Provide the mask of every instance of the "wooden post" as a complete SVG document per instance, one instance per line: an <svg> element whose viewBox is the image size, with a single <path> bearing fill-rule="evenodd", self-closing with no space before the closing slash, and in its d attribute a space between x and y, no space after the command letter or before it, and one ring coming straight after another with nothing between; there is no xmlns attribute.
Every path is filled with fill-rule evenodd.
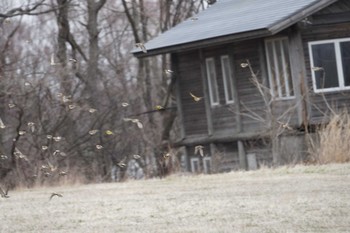
<svg viewBox="0 0 350 233"><path fill-rule="evenodd" d="M189 153L189 147L186 146L185 149L184 160L185 158L185 171L190 172L191 172L190 158Z"/></svg>
<svg viewBox="0 0 350 233"><path fill-rule="evenodd" d="M237 142L238 146L239 162L240 168L243 170L247 170L247 162L245 150L243 142L240 140L238 141Z"/></svg>
<svg viewBox="0 0 350 233"><path fill-rule="evenodd" d="M300 28L297 25L293 27L289 36L290 58L292 78L295 85L295 94L297 103L300 103L297 108L298 114L298 125L306 125L308 122L308 112L310 112L310 106L308 103L308 95L306 81L306 72L304 54L302 41L300 32Z"/></svg>

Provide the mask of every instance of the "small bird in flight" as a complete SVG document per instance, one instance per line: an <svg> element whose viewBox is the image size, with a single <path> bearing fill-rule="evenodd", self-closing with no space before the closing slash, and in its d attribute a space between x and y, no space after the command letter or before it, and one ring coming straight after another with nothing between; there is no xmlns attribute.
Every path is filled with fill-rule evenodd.
<svg viewBox="0 0 350 233"><path fill-rule="evenodd" d="M141 49L143 53L147 53L147 50L144 44L142 43L138 43L134 44L137 45L135 46Z"/></svg>
<svg viewBox="0 0 350 233"><path fill-rule="evenodd" d="M203 153L204 146L200 145L196 145L198 146L195 146L195 150L194 153L197 154L199 153L201 156L202 157L204 157L204 151Z"/></svg>
<svg viewBox="0 0 350 233"><path fill-rule="evenodd" d="M5 191L4 192L0 186L0 194L2 198L9 198L8 193L8 189L10 188L5 189L7 190Z"/></svg>
<svg viewBox="0 0 350 233"><path fill-rule="evenodd" d="M50 201L54 196L63 197L63 195L59 193L52 193L49 199Z"/></svg>
<svg viewBox="0 0 350 233"><path fill-rule="evenodd" d="M118 162L117 161L117 166L119 166L121 168L127 167L126 166L125 162L126 158L125 156L123 159L124 160L122 160Z"/></svg>
<svg viewBox="0 0 350 233"><path fill-rule="evenodd" d="M198 97L193 94L191 92L189 93L192 98L193 98L195 102L199 102L203 97Z"/></svg>

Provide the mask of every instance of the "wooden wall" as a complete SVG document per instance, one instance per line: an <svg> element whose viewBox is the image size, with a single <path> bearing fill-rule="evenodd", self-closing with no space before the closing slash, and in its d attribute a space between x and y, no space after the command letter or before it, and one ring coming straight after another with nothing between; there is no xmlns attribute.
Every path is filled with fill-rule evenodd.
<svg viewBox="0 0 350 233"><path fill-rule="evenodd" d="M201 69L199 61L199 56L198 51L191 51L193 52L183 53L177 57L178 63L177 77L179 82L181 103L182 103L182 115L185 133L186 136L193 135L208 135L206 113L204 101L195 102L189 93L191 92L195 95L200 97L204 96L203 89L201 74Z"/></svg>
<svg viewBox="0 0 350 233"><path fill-rule="evenodd" d="M309 25L302 25L301 31L303 43L303 50L304 50L307 75L306 77L309 94L309 109L310 107L309 118L311 124L317 124L327 120L327 116L331 112L329 108L330 107L335 110L346 108L350 110L350 90L344 91L338 91L327 93L315 93L313 89L313 84L311 74L311 69L309 53L308 42L321 40L341 38L350 38L350 2L346 0L341 0L310 17L313 24Z"/></svg>
<svg viewBox="0 0 350 233"><path fill-rule="evenodd" d="M258 90L251 80L251 73L249 69L240 67L242 63L250 62L253 70L258 74L259 82L267 86L269 84L266 72L266 60L264 46L264 38L262 38L195 50L176 54L181 102L183 125L185 132L185 137L200 138L210 138L215 135L216 140L209 141L213 144L205 144L206 152L211 153L213 164L216 160L220 160L217 168L219 172L240 169L237 141L219 141L217 136L242 135L248 132L257 134L261 131L267 129L267 120L257 120L247 115L256 115L261 119L266 119L266 104ZM341 0L309 18L314 24L299 23L272 37L289 36L290 44L293 80L296 98L288 100L275 100L271 106L276 117L280 116L290 109L295 107L282 122L287 120L290 126L301 126L304 120L312 124L320 123L329 112L328 106L338 109L345 107L350 109L350 91L316 94L313 89L309 54L308 47L308 42L318 40L350 37L350 0ZM207 90L207 79L205 65L205 59L211 57L215 58L220 101L219 106L210 107ZM221 55L229 55L232 62L233 76L236 95L235 102L231 104L225 104L224 87L220 59ZM272 165L272 160L271 144L253 139L244 140L244 149L246 154L250 153L256 155L258 165ZM198 96L207 97L203 100L196 103L190 95L190 92ZM199 155L193 155L193 147L187 147L190 157Z"/></svg>

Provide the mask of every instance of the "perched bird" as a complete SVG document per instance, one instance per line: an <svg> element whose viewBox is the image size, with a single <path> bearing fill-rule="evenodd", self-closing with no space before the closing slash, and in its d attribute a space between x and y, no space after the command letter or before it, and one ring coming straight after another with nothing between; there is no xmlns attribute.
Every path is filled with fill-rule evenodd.
<svg viewBox="0 0 350 233"><path fill-rule="evenodd" d="M59 193L52 193L49 199L50 201L54 196L63 197L63 195Z"/></svg>
<svg viewBox="0 0 350 233"><path fill-rule="evenodd" d="M189 93L191 97L192 97L195 102L199 102L203 97L198 97L193 94L191 92Z"/></svg>
<svg viewBox="0 0 350 233"><path fill-rule="evenodd" d="M9 188L7 187L6 191L2 191L4 190L0 187L0 194L2 198L9 198L8 193Z"/></svg>
<svg viewBox="0 0 350 233"><path fill-rule="evenodd" d="M147 50L144 44L142 43L136 43L136 47L140 48L141 49L143 53L147 53Z"/></svg>

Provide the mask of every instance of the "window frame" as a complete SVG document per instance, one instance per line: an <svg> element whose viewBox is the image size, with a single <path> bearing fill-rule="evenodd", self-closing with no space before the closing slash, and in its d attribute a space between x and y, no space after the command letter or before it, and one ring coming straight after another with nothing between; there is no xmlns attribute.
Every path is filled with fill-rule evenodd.
<svg viewBox="0 0 350 233"><path fill-rule="evenodd" d="M310 65L311 74L313 85L314 92L317 93L337 92L339 91L350 90L350 86L345 86L344 73L340 45L341 42L350 42L350 38L338 38L336 39L332 39L313 41L308 42ZM313 45L327 44L331 43L334 45L334 49L336 61L336 65L338 74L338 87L322 88L321 89L317 88L315 72L324 72L326 71L314 71L313 68L315 67L314 64L312 48Z"/></svg>
<svg viewBox="0 0 350 233"><path fill-rule="evenodd" d="M220 99L219 90L218 86L217 79L216 65L214 57L210 57L205 59L206 68L207 76L208 89L209 93L210 102L211 106L218 106L220 103ZM212 62L213 64L213 71L214 77L211 77L210 67L209 62ZM216 92L216 96L217 102L214 101L214 92L213 94L214 89L215 88ZM213 80L215 84L215 87L214 87L212 86L212 82Z"/></svg>
<svg viewBox="0 0 350 233"><path fill-rule="evenodd" d="M235 92L233 80L233 73L231 65L231 60L229 55L222 55L220 58L222 72L222 76L223 80L225 97L226 104L232 104L236 101L234 101L235 97ZM228 68L229 74L226 74L226 70L224 66L224 59L227 59ZM232 99L229 98L229 90L232 94Z"/></svg>
<svg viewBox="0 0 350 233"><path fill-rule="evenodd" d="M204 157L203 160L203 169L205 174L211 174L212 170L212 162L211 157ZM208 166L207 162L208 164L209 162L209 168Z"/></svg>
<svg viewBox="0 0 350 233"><path fill-rule="evenodd" d="M190 159L191 167L191 172L194 173L200 173L200 159L197 157L193 158ZM196 170L195 168L197 167L198 169ZM194 164L197 163L197 166Z"/></svg>
<svg viewBox="0 0 350 233"><path fill-rule="evenodd" d="M267 67L267 72L269 80L270 87L271 93L272 96L276 97L277 100L288 100L293 99L295 98L294 81L292 76L290 52L289 41L288 37L275 37L277 38L273 38L265 39L265 51ZM273 52L272 56L274 61L274 67L277 63L276 47L275 42L278 41L282 42L280 46L283 46L283 41L287 41L288 49L288 53L289 63L290 64L286 64L286 60L284 58L283 60L283 64L282 64L284 71L287 67L287 65L289 65L290 69L289 79L290 78L291 79L292 87L290 88L289 84L288 75L285 75L286 72L282 72L284 73L284 80L286 92L287 96L283 96L282 89L282 87L280 83L280 79L274 78L277 80L272 80L273 75L271 67L271 62L269 58L269 53L268 46L267 46L269 42L272 42L272 46ZM275 93L274 83L276 83L277 89L277 93ZM284 50L282 48L281 51L282 56L285 56ZM291 93L291 89L293 94L292 95L288 94ZM278 72L276 73L279 73L279 69ZM278 69L278 64L277 67Z"/></svg>

